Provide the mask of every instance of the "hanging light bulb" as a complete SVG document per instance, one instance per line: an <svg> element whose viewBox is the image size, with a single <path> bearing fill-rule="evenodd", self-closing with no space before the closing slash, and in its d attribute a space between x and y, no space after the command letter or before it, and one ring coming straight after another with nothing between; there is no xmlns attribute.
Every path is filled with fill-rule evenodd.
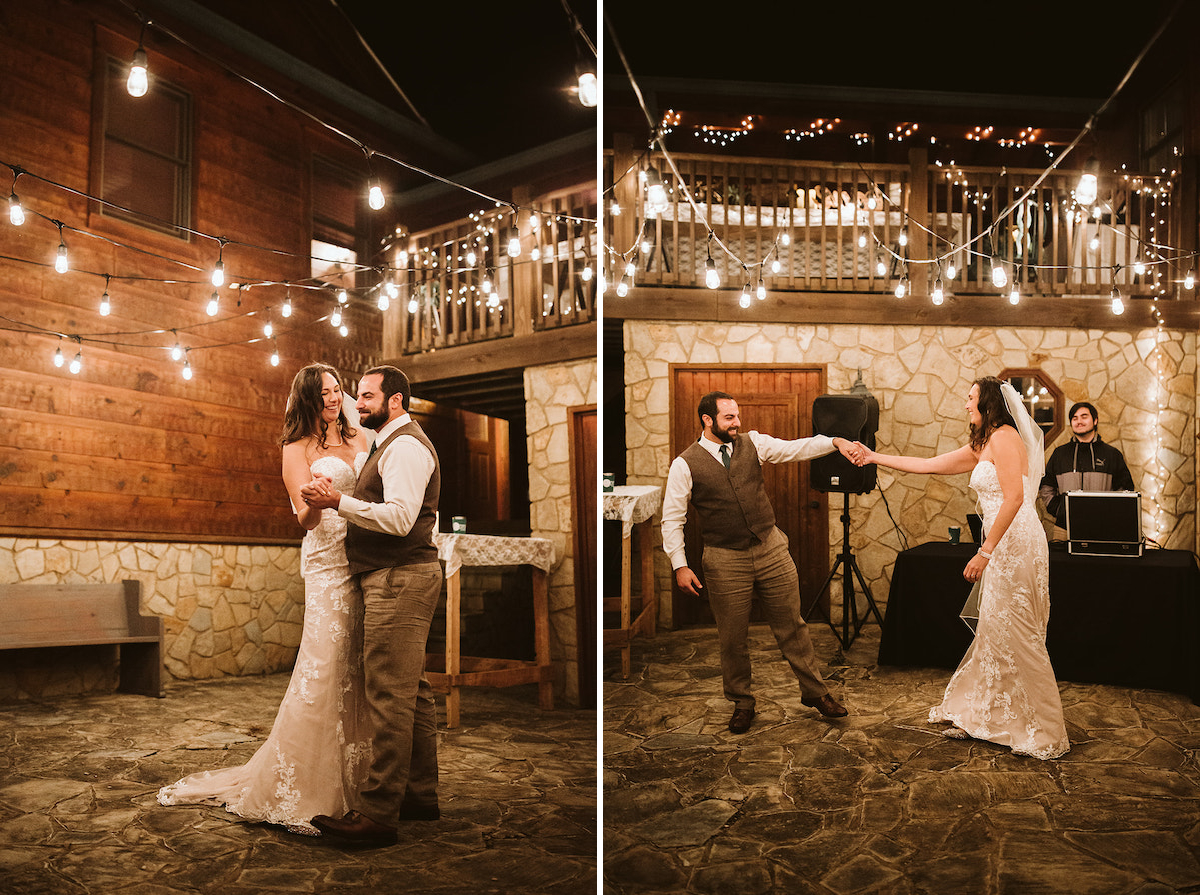
<svg viewBox="0 0 1200 895"><path fill-rule="evenodd" d="M106 290L102 296L99 306L99 314L102 316L108 316L111 312L111 304L109 295L106 288Z"/></svg>
<svg viewBox="0 0 1200 895"><path fill-rule="evenodd" d="M268 320L264 325L263 329L264 337L269 338L273 337L273 326L272 322Z"/></svg>
<svg viewBox="0 0 1200 895"><path fill-rule="evenodd" d="M577 82L579 100L584 107L593 108L598 105L598 84L596 75L589 71L583 71L579 73Z"/></svg>
<svg viewBox="0 0 1200 895"><path fill-rule="evenodd" d="M622 277L617 286L616 293L618 297L623 297L627 296L630 288L629 275L627 274Z"/></svg>
<svg viewBox="0 0 1200 895"><path fill-rule="evenodd" d="M659 172L652 166L646 169L645 177L647 201L650 208L657 213L665 212L669 206L669 198Z"/></svg>
<svg viewBox="0 0 1200 895"><path fill-rule="evenodd" d="M860 232L857 242L859 248L865 248L867 244L867 236L865 232Z"/></svg>
<svg viewBox="0 0 1200 895"><path fill-rule="evenodd" d="M1119 290L1115 284L1110 294L1111 300L1111 310L1114 315L1121 315L1124 311L1124 304Z"/></svg>
<svg viewBox="0 0 1200 895"><path fill-rule="evenodd" d="M25 214L15 190L10 194L9 205L9 210L10 222L16 226L21 226L25 221Z"/></svg>
<svg viewBox="0 0 1200 895"><path fill-rule="evenodd" d="M877 260L876 267L876 275L879 277L884 277L887 272L887 264L884 256L881 252Z"/></svg>
<svg viewBox="0 0 1200 895"><path fill-rule="evenodd" d="M219 298L218 293L214 291L210 297L206 310L209 317L216 316L219 310Z"/></svg>
<svg viewBox="0 0 1200 895"><path fill-rule="evenodd" d="M772 273L777 274L781 271L781 264L780 259L776 258L772 261L771 268Z"/></svg>
<svg viewBox="0 0 1200 895"><path fill-rule="evenodd" d="M343 288L338 291L337 295L337 299L338 303L342 305L346 305L348 301L348 294L346 289Z"/></svg>
<svg viewBox="0 0 1200 895"><path fill-rule="evenodd" d="M1184 280L1184 288L1190 290L1195 287L1195 273L1194 269L1189 269Z"/></svg>
<svg viewBox="0 0 1200 895"><path fill-rule="evenodd" d="M418 301L415 296L410 298L407 308L410 314L414 314L418 311L419 307Z"/></svg>
<svg viewBox="0 0 1200 895"><path fill-rule="evenodd" d="M1089 241L1089 250L1094 251L1098 250L1100 245L1100 240L1098 232L1092 236Z"/></svg>
<svg viewBox="0 0 1200 895"><path fill-rule="evenodd" d="M1003 289L1008 283L1008 275L1007 270L1003 261L998 254L992 257L991 272L991 277L993 285L998 289Z"/></svg>
<svg viewBox="0 0 1200 895"><path fill-rule="evenodd" d="M761 301L766 299L767 291L762 277L760 275L756 289L756 298Z"/></svg>
<svg viewBox="0 0 1200 895"><path fill-rule="evenodd" d="M594 273L592 266L589 264L584 267L581 272L581 278L584 282L588 282L592 280Z"/></svg>
<svg viewBox="0 0 1200 895"><path fill-rule="evenodd" d="M620 204L615 200L613 200L610 206L610 214L615 217L621 215L622 211Z"/></svg>
<svg viewBox="0 0 1200 895"><path fill-rule="evenodd" d="M285 300L281 308L281 313L283 317L287 318L291 316L293 309L289 293L285 298Z"/></svg>
<svg viewBox="0 0 1200 895"><path fill-rule="evenodd" d="M952 281L956 278L956 265L951 261L948 265L946 269L946 277Z"/></svg>
<svg viewBox="0 0 1200 895"><path fill-rule="evenodd" d="M514 226L508 228L507 235L507 253L509 257L519 257L521 253L521 245L519 229Z"/></svg>
<svg viewBox="0 0 1200 895"><path fill-rule="evenodd" d="M192 379L193 373L190 363L190 359L185 356L184 364L181 372L182 378L189 381Z"/></svg>
<svg viewBox="0 0 1200 895"><path fill-rule="evenodd" d="M1076 187L1075 196L1077 203L1082 206L1089 206L1096 202L1098 191L1098 162L1094 157L1090 157L1086 162L1084 170Z"/></svg>
<svg viewBox="0 0 1200 895"><path fill-rule="evenodd" d="M55 264L55 268L58 273L65 273L69 268L69 262L67 250L63 237L63 223L58 223L60 238L60 243L58 247Z"/></svg>
<svg viewBox="0 0 1200 895"><path fill-rule="evenodd" d="M80 349L70 363L68 369L73 374L77 374L81 371L82 365L81 349Z"/></svg>
<svg viewBox="0 0 1200 895"><path fill-rule="evenodd" d="M868 197L866 205L869 210L876 210L878 203L875 195L873 193Z"/></svg>
<svg viewBox="0 0 1200 895"><path fill-rule="evenodd" d="M941 305L944 300L944 291L943 282L940 276L936 279L931 296L932 301L934 305Z"/></svg>
<svg viewBox="0 0 1200 895"><path fill-rule="evenodd" d="M751 284L749 280L747 280L741 293L740 301L743 307L748 307L751 301Z"/></svg>
<svg viewBox="0 0 1200 895"><path fill-rule="evenodd" d="M898 243L900 247L904 247L908 245L908 238L907 227L901 229L898 239Z"/></svg>
<svg viewBox="0 0 1200 895"><path fill-rule="evenodd" d="M211 274L211 282L214 287L219 288L225 283L225 274L223 262L223 254L224 240L222 239L220 243L219 256Z"/></svg>
<svg viewBox="0 0 1200 895"><path fill-rule="evenodd" d="M718 289L721 283L720 276L716 268L715 260L710 255L706 261L706 269L705 282L708 289Z"/></svg>
<svg viewBox="0 0 1200 895"><path fill-rule="evenodd" d="M379 210L383 208L385 203L385 198L379 178L372 176L369 181L368 205L374 210Z"/></svg>
<svg viewBox="0 0 1200 895"><path fill-rule="evenodd" d="M784 230L780 235L780 243L785 247L789 246L791 242L791 238L790 231Z"/></svg>
<svg viewBox="0 0 1200 895"><path fill-rule="evenodd" d="M61 337L60 339L60 343L56 350L53 360L55 366L61 368L65 362L61 347Z"/></svg>
<svg viewBox="0 0 1200 895"><path fill-rule="evenodd" d="M143 46L139 43L132 60L127 80L127 91L132 97L139 98L145 95L148 90L148 58Z"/></svg>
<svg viewBox="0 0 1200 895"><path fill-rule="evenodd" d="M895 288L894 293L896 297L902 299L909 293L909 280L907 275L903 275Z"/></svg>
<svg viewBox="0 0 1200 895"><path fill-rule="evenodd" d="M342 320L342 316L339 309L335 308L330 317L330 322L332 327L336 328L340 327Z"/></svg>
<svg viewBox="0 0 1200 895"><path fill-rule="evenodd" d="M1021 297L1019 287L1015 281L1007 299L1011 305L1015 306L1019 304Z"/></svg>
<svg viewBox="0 0 1200 895"><path fill-rule="evenodd" d="M653 247L651 242L648 237L644 237L640 244L640 249L643 254L649 254Z"/></svg>
<svg viewBox="0 0 1200 895"><path fill-rule="evenodd" d="M1139 276L1144 275L1146 271L1146 267L1144 262L1141 260L1137 260L1134 265L1134 273Z"/></svg>
<svg viewBox="0 0 1200 895"><path fill-rule="evenodd" d="M466 262L468 267L475 267L477 260L477 255L473 249L467 251L466 258Z"/></svg>
<svg viewBox="0 0 1200 895"><path fill-rule="evenodd" d="M636 275L636 263L632 260L628 260L625 266L625 274L631 278Z"/></svg>
<svg viewBox="0 0 1200 895"><path fill-rule="evenodd" d="M339 335L344 338L348 336L348 328L344 323L339 329Z"/></svg>
<svg viewBox="0 0 1200 895"><path fill-rule="evenodd" d="M386 292L380 292L377 301L377 306L380 311L387 311L390 307L390 298Z"/></svg>
<svg viewBox="0 0 1200 895"><path fill-rule="evenodd" d="M273 366L278 366L280 362L280 357L278 351L277 344L275 344L273 339L273 349L272 353L270 357L270 364Z"/></svg>
<svg viewBox="0 0 1200 895"><path fill-rule="evenodd" d="M178 340L171 349L170 356L172 360L178 362L183 356L184 352Z"/></svg>

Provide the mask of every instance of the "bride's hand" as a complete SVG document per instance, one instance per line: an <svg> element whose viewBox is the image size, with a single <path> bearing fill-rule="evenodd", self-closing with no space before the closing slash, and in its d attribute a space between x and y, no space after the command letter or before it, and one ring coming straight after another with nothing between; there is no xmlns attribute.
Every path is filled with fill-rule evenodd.
<svg viewBox="0 0 1200 895"><path fill-rule="evenodd" d="M977 552L968 563L964 570L964 577L967 581L972 582L978 581L981 577L989 562L989 557L985 557L982 553Z"/></svg>
<svg viewBox="0 0 1200 895"><path fill-rule="evenodd" d="M854 442L858 451L856 462L858 466L864 466L875 462L876 453L871 449L859 442Z"/></svg>

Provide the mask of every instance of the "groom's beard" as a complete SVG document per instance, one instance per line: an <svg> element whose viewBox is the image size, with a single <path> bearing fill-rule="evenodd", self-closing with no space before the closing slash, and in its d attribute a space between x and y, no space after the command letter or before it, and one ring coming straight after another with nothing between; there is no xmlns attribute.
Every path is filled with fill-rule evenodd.
<svg viewBox="0 0 1200 895"><path fill-rule="evenodd" d="M388 419L386 413L379 411L370 412L360 416L360 422L365 426L377 432L386 425Z"/></svg>

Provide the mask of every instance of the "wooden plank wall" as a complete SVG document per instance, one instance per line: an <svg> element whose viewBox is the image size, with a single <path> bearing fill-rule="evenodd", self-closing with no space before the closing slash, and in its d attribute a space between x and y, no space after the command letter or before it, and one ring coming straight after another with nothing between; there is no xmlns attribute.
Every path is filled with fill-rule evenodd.
<svg viewBox="0 0 1200 895"><path fill-rule="evenodd" d="M381 315L364 301L346 315L351 337L343 339L321 318L332 309L331 295L291 290L296 313L286 321L279 312L284 286L267 286L243 290L221 289L222 312L213 320L204 310L213 288L204 275L216 259L218 245L208 238L179 239L105 217L82 196L23 175L15 188L26 208L87 232L64 231L73 269L64 275L53 270L58 228L32 213L22 228L0 221L0 534L235 542L297 542L302 533L292 517L280 479L279 433L289 385L296 370L315 359L333 363L353 382L379 356ZM307 276L311 218L309 175L312 153L363 161L301 116L152 30L146 34L152 76L165 77L193 95L193 229L289 254L225 247L227 280L295 281ZM95 135L105 55L128 60L136 47L137 23L116 5L50 1L37 4L7 4L0 11L5 50L0 58L0 162L16 165L84 194L99 194ZM84 366L77 376L51 362L60 339L43 331L96 334L81 344ZM194 378L186 382L167 350L177 340L189 348ZM266 314L272 314L282 363L270 366L270 342L258 341ZM108 272L113 314L97 313ZM64 339L61 346L68 362L81 347ZM8 170L0 166L0 191L9 189Z"/></svg>

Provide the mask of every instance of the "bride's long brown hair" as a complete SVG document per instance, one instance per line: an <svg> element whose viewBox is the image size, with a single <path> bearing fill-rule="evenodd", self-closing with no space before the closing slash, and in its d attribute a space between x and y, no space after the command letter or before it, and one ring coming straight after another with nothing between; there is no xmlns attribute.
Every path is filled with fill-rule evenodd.
<svg viewBox="0 0 1200 895"><path fill-rule="evenodd" d="M343 395L343 403L346 398L340 375L334 367L321 363L313 363L299 370L293 380L286 407L283 431L280 443L284 445L312 436L317 438L321 450L327 447L328 427L321 418L324 402L322 395L324 373L332 375ZM337 429L342 441L355 436L358 431L350 426L343 407L339 414Z"/></svg>
<svg viewBox="0 0 1200 895"><path fill-rule="evenodd" d="M1017 429L1016 422L1007 408L1001 389L1003 381L993 375L977 379L973 384L979 387L977 408L981 418L980 425L970 424L970 447L977 452L984 447L994 431L1005 424Z"/></svg>

